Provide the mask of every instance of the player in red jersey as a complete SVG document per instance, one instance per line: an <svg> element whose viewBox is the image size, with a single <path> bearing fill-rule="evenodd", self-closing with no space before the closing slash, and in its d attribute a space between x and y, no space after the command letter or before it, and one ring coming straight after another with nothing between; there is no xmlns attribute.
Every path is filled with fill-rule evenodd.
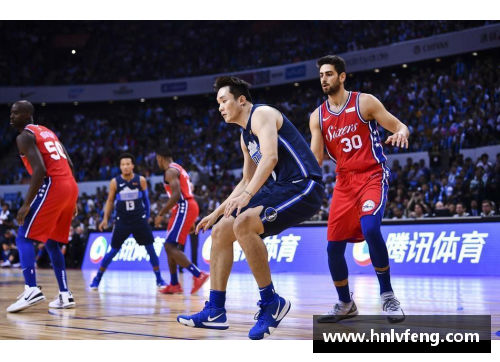
<svg viewBox="0 0 500 362"><path fill-rule="evenodd" d="M17 312L30 307L43 301L45 297L36 283L34 241L43 242L49 254L59 286L60 293L53 302L49 303L49 308L75 308L74 297L68 289L64 259L58 243L68 244L69 234L72 219L77 213L78 186L73 176L73 165L64 147L55 134L46 127L33 124L34 107L29 101L18 101L12 106L10 120L13 127L19 130L20 134L16 140L22 160L31 176L30 185L24 203L18 212L17 219L20 226L16 242L19 252L23 274L25 279L25 289L16 302L7 308L7 312Z"/></svg>
<svg viewBox="0 0 500 362"><path fill-rule="evenodd" d="M165 243L171 277L171 284L158 291L165 294L179 294L183 292L182 285L178 282L177 271L177 264L188 270L193 274L193 286L190 294L195 294L209 278L209 274L199 270L177 246L185 244L187 236L192 230L199 213L199 207L195 200L192 192L188 173L178 164L173 162L172 154L170 150L167 146L162 146L157 152L156 156L158 165L165 172L164 177L164 183L169 199L165 205L160 211L155 222L156 226L160 223L162 218L172 209L172 214L170 218L167 230L167 237Z"/></svg>
<svg viewBox="0 0 500 362"><path fill-rule="evenodd" d="M347 242L360 242L366 240L370 251L370 257L380 283L380 291L383 311L387 313L388 321L392 323L402 322L405 317L391 286L388 251L380 229L389 187L388 183L390 171L386 164L386 157L383 152L383 146L377 128L377 123L393 133L384 143L408 148L409 129L384 108L382 103L372 95L358 92L345 91L344 84L346 77L344 60L337 56L328 55L318 60L321 85L328 99L310 115L310 127L312 135L311 148L320 164L323 160L323 151L325 147L329 155L336 164L337 179L332 198L328 223L328 259L333 281L339 296L339 301L330 312L318 318L318 322L335 322L356 316L358 311L349 291L347 266L344 255Z"/></svg>

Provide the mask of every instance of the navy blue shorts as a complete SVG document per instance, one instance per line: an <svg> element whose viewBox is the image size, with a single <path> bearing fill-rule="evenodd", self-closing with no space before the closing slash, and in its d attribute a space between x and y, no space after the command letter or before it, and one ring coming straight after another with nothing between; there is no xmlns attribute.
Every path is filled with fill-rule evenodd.
<svg viewBox="0 0 500 362"><path fill-rule="evenodd" d="M289 228L311 219L321 207L324 193L324 188L322 184L309 179L302 180L284 184L276 182L267 186L263 186L256 195L254 195L247 206L241 210L241 213L248 209L263 206L260 216L264 226L264 233L260 235L263 238L273 235L276 235ZM231 214L236 218L236 210Z"/></svg>
<svg viewBox="0 0 500 362"><path fill-rule="evenodd" d="M148 223L147 219L143 218L132 222L121 220L117 220L114 227L112 237L111 245L113 249L120 249L126 239L132 234L134 238L139 245L149 245L154 243L154 239L152 231Z"/></svg>

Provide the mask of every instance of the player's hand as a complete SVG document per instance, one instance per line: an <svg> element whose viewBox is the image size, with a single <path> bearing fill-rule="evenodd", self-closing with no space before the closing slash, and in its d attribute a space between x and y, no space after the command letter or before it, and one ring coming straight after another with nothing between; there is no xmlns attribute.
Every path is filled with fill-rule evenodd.
<svg viewBox="0 0 500 362"><path fill-rule="evenodd" d="M196 227L196 228L195 232L197 236L199 232L201 230L203 230L203 232L207 230L216 222L218 217L213 213L212 213L201 220Z"/></svg>
<svg viewBox="0 0 500 362"><path fill-rule="evenodd" d="M20 226L22 226L24 223L25 218L27 214L28 214L30 210L30 206L28 205L23 205L18 211L17 217L17 221Z"/></svg>
<svg viewBox="0 0 500 362"><path fill-rule="evenodd" d="M163 221L163 216L157 215L154 220L154 224L155 228L159 228L161 227L162 219Z"/></svg>
<svg viewBox="0 0 500 362"><path fill-rule="evenodd" d="M241 195L237 197L230 200L226 206L224 214L224 215L227 219L232 213L236 208L237 211L236 215L237 217L240 213L242 208L243 208L248 205L249 201L250 203L251 196L246 193L242 193Z"/></svg>
<svg viewBox="0 0 500 362"><path fill-rule="evenodd" d="M387 144L391 143L393 147L395 145L398 147L404 148L408 149L408 140L404 134L399 132L398 132L394 134L390 136L389 136L385 143L386 144Z"/></svg>
<svg viewBox="0 0 500 362"><path fill-rule="evenodd" d="M103 220L99 225L99 229L101 232L108 228L108 222L107 220Z"/></svg>

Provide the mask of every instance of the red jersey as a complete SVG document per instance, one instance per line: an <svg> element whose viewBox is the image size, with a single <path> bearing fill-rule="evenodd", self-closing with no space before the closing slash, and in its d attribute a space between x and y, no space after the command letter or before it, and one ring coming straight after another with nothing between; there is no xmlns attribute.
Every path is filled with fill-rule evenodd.
<svg viewBox="0 0 500 362"><path fill-rule="evenodd" d="M50 130L44 126L29 124L23 129L34 134L36 140L36 144L42 156L46 170L46 177L73 177L73 175L67 159L67 156L57 136ZM26 156L21 154L21 158L26 168L30 175L32 174L32 168Z"/></svg>
<svg viewBox="0 0 500 362"><path fill-rule="evenodd" d="M179 171L180 175L179 177L181 190L181 197L179 201L192 199L194 197L192 192L190 179L188 173L180 165L175 163L171 163L169 168L173 168ZM167 193L170 198L173 193L170 186L164 179L164 186Z"/></svg>
<svg viewBox="0 0 500 362"><path fill-rule="evenodd" d="M332 112L327 99L319 108L319 121L324 141L328 154L336 164L336 172L340 173L345 172L367 172L375 168L380 164L385 168L386 157L383 152L383 147L377 127L376 120L366 121L362 118L359 106L360 92L349 92L348 98L342 109L338 112Z"/></svg>

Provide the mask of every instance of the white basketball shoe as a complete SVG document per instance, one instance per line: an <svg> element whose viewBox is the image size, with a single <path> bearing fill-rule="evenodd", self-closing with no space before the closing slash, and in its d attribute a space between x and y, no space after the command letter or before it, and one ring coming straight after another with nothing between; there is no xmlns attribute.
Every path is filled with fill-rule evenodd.
<svg viewBox="0 0 500 362"><path fill-rule="evenodd" d="M399 323L405 321L405 315L400 305L400 303L392 291L381 294L382 310L387 313L387 318L389 323Z"/></svg>
<svg viewBox="0 0 500 362"><path fill-rule="evenodd" d="M66 309L75 308L76 306L72 293L69 291L65 292L60 292L56 298L50 303L49 304L49 308L60 309Z"/></svg>
<svg viewBox="0 0 500 362"><path fill-rule="evenodd" d="M12 313L21 311L37 304L47 299L46 298L41 291L41 286L31 287L25 285L25 291L17 297L17 301L9 306L6 310L7 312Z"/></svg>

